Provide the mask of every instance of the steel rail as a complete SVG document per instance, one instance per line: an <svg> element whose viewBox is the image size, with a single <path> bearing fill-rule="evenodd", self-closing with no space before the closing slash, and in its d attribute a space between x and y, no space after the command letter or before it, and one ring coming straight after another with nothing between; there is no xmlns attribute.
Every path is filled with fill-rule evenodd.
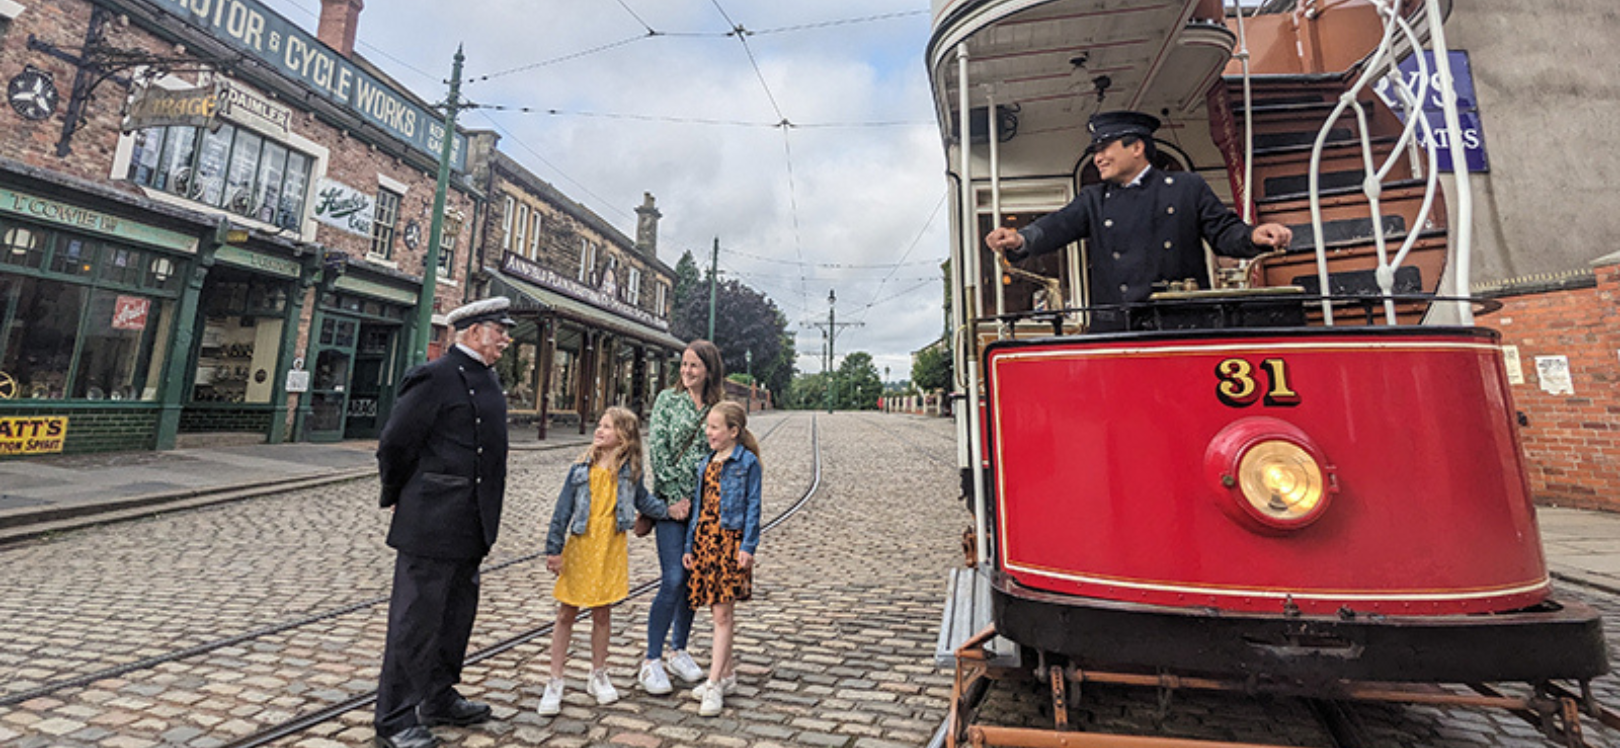
<svg viewBox="0 0 1620 748"><path fill-rule="evenodd" d="M298 716L269 728L223 745L222 748L256 748L299 733L349 712L374 703L378 693L374 690L307 714ZM773 529L800 512L819 489L821 477L818 422L812 413L811 427L812 477L810 485L796 502L761 527L762 533ZM555 622L549 622L507 638L468 656L463 665L472 665L497 656L552 632ZM655 579L635 585L626 599L611 606L617 607L655 590L659 585L659 580ZM588 613L580 617L582 621L590 618ZM774 426L767 436L776 430Z"/></svg>
<svg viewBox="0 0 1620 748"><path fill-rule="evenodd" d="M0 708L12 707L36 698L70 688L87 686L97 681L121 676L197 656L380 605L389 601L391 596L386 594L285 621L272 624L245 632L77 676L50 682L26 690L0 696ZM483 567L479 571L480 576L545 557L543 550L509 559ZM791 418L782 418L758 438L762 443ZM816 425L812 419L812 430Z"/></svg>

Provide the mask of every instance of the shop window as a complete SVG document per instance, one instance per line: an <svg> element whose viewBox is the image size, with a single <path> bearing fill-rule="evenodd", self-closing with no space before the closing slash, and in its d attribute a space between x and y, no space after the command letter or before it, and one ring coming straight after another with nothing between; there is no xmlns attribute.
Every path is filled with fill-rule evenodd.
<svg viewBox="0 0 1620 748"><path fill-rule="evenodd" d="M149 128L136 132L128 179L147 187L174 194L294 231L301 227L312 159L266 137L225 124L215 131L179 126Z"/></svg>
<svg viewBox="0 0 1620 748"><path fill-rule="evenodd" d="M386 260L392 259L393 243L402 195L385 189L379 189L375 207L371 254Z"/></svg>
<svg viewBox="0 0 1620 748"><path fill-rule="evenodd" d="M42 268L46 252L45 242L49 235L26 226L18 225L5 225L0 237L0 263L35 269Z"/></svg>
<svg viewBox="0 0 1620 748"><path fill-rule="evenodd" d="M159 334L164 324L173 314L173 303L107 289L98 289L92 292L83 331L84 340L73 379L72 397L90 400L134 400L155 398L164 358L159 339L166 345L166 337Z"/></svg>
<svg viewBox="0 0 1620 748"><path fill-rule="evenodd" d="M438 272L440 277L447 279L454 278L455 258L455 251L457 238L461 229L461 220L446 215L441 233L440 250L438 257Z"/></svg>
<svg viewBox="0 0 1620 748"><path fill-rule="evenodd" d="M56 247L52 255L49 268L52 272L73 275L89 276L95 267L96 255L99 246L97 242L72 235L58 234Z"/></svg>
<svg viewBox="0 0 1620 748"><path fill-rule="evenodd" d="M18 398L41 399L62 399L67 397L67 382L88 287L42 279L7 276L5 280L5 327L0 343L0 369L17 381Z"/></svg>
<svg viewBox="0 0 1620 748"><path fill-rule="evenodd" d="M271 402L289 292L287 282L240 275L235 277L214 275L203 292L204 315L192 396L193 402L266 403Z"/></svg>

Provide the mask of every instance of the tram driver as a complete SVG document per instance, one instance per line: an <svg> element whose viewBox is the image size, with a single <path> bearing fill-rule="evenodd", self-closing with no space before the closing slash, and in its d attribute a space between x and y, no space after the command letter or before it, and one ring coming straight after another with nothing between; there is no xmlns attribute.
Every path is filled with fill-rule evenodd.
<svg viewBox="0 0 1620 748"><path fill-rule="evenodd" d="M1201 177L1194 172L1165 172L1151 167L1157 151L1151 135L1161 126L1157 118L1136 111L1095 113L1088 122L1092 159L1103 181L1084 187L1071 203L1019 230L999 226L985 237L987 246L1013 262L1052 252L1079 239L1088 239L1089 306L1102 307L1146 301L1157 283L1191 278L1208 288L1208 273L1201 242L1207 241L1218 255L1244 258L1287 247L1293 234L1285 225L1269 223L1251 227L1221 202ZM1125 330L1125 313L1106 309L1092 312L1091 331Z"/></svg>

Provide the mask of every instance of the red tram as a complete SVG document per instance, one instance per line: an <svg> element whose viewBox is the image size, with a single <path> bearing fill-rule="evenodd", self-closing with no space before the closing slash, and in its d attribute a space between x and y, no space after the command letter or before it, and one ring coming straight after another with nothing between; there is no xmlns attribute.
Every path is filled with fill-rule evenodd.
<svg viewBox="0 0 1620 748"><path fill-rule="evenodd" d="M1468 179L1438 179L1426 119L1402 111L1433 93L1396 83L1377 98L1401 58L1430 45L1445 60L1440 0L1245 3L1231 12L1218 0L936 0L928 63L954 186L952 296L964 486L974 507L976 556L990 592L994 632L1018 646L1056 689L1088 669L1233 678L1251 688L1334 696L1366 681L1444 683L1586 681L1608 670L1600 619L1589 607L1553 597L1529 492L1498 335L1472 322L1478 303L1468 300ZM1290 223L1298 240L1287 254L1237 266L1211 258L1211 276L1119 311L1138 318L1125 331L1093 332L1088 325L1086 241L1018 266L1006 266L982 241L997 226L1019 227L1063 205L1097 177L1084 150L1086 116L1115 108L1150 112L1165 120L1159 169L1196 171L1251 220ZM1449 73L1438 65L1432 79L1449 86Z"/></svg>

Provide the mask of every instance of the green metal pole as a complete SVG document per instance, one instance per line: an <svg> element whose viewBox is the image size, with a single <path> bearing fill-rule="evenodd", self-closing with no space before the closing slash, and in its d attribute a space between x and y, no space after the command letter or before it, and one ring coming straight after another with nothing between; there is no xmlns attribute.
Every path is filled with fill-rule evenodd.
<svg viewBox="0 0 1620 748"><path fill-rule="evenodd" d="M451 81L444 122L444 128L432 215L428 249L424 261L422 288L417 308L415 337L410 364L415 365L426 362L428 346L432 336L432 316L436 285L436 279L455 130L455 121L459 106L459 86L464 57L460 45L454 57Z"/></svg>
<svg viewBox="0 0 1620 748"><path fill-rule="evenodd" d="M714 241L711 259L710 296L708 330L708 340L713 342L715 338L715 332L717 297L717 285L718 273L717 266L719 245L717 236Z"/></svg>
<svg viewBox="0 0 1620 748"><path fill-rule="evenodd" d="M833 413L834 407L833 389L836 376L833 366L835 358L835 338L836 334L835 307L836 300L835 291L829 290L829 309L827 363L828 378L825 397L827 410L829 414Z"/></svg>

